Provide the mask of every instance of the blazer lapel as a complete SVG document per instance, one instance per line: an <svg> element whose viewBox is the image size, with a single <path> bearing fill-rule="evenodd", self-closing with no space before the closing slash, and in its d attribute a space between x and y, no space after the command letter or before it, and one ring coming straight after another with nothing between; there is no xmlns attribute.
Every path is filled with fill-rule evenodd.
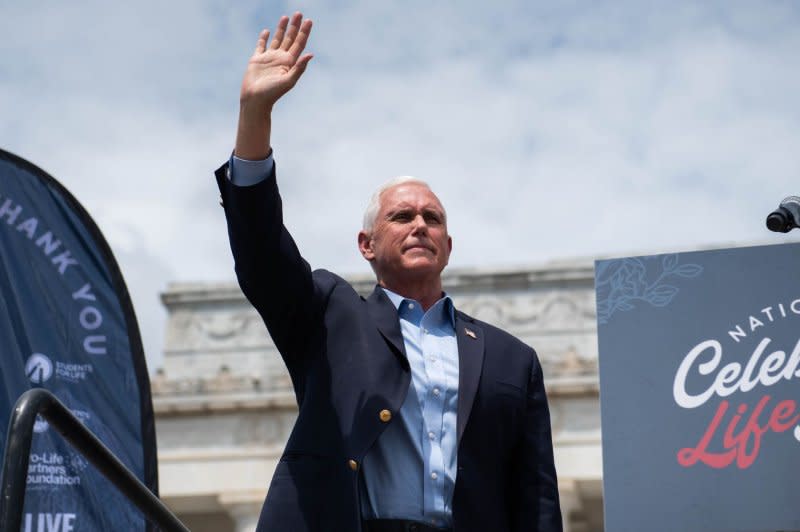
<svg viewBox="0 0 800 532"><path fill-rule="evenodd" d="M484 336L482 328L473 323L462 318L461 314L456 312L456 329L459 363L459 378L457 424L457 445L460 443L472 407L479 383L484 357Z"/></svg>
<svg viewBox="0 0 800 532"><path fill-rule="evenodd" d="M471 321L465 320L460 313L456 311L456 331L459 361L459 381L457 415L457 440L459 444L469 417L480 379L484 356L484 336L483 329ZM404 365L408 370L408 363L396 308L382 289L377 286L367 300L369 313L381 334L387 340Z"/></svg>
<svg viewBox="0 0 800 532"><path fill-rule="evenodd" d="M381 287L377 286L367 300L368 308L369 313L381 334L394 348L394 351L399 354L404 366L408 369L408 360L405 351L397 310Z"/></svg>

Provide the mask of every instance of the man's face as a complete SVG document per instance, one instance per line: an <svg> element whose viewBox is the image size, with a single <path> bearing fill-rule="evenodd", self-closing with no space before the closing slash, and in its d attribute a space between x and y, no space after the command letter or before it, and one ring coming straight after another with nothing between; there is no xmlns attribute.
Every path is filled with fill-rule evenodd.
<svg viewBox="0 0 800 532"><path fill-rule="evenodd" d="M359 246L363 256L372 262L379 279L391 280L395 282L414 281L438 276L447 264L453 243L447 232L444 209L438 199L427 186L413 182L399 185L383 192L380 199L380 209L371 234L360 233Z"/></svg>

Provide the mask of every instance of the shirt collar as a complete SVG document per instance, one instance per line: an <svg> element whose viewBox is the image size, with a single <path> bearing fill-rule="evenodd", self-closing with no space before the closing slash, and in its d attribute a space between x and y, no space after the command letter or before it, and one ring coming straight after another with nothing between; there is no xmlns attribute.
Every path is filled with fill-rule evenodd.
<svg viewBox="0 0 800 532"><path fill-rule="evenodd" d="M455 315L454 306L449 295L443 293L442 297L430 308L428 312L433 311L437 313L442 323L448 323L455 328ZM415 300L402 296L384 287L381 287L400 314L407 308L409 304L413 304L417 306L421 312L423 307Z"/></svg>

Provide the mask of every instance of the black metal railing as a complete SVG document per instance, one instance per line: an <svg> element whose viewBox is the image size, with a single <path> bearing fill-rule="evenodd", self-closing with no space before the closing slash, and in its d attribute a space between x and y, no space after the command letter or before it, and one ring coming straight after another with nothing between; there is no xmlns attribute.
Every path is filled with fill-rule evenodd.
<svg viewBox="0 0 800 532"><path fill-rule="evenodd" d="M19 532L21 528L30 451L33 437L33 427L39 414L107 478L119 489L124 496L140 509L146 518L166 532L190 532L171 511L95 436L49 391L38 388L29 390L21 395L16 404L9 425L2 474L2 498L0 502L0 532Z"/></svg>

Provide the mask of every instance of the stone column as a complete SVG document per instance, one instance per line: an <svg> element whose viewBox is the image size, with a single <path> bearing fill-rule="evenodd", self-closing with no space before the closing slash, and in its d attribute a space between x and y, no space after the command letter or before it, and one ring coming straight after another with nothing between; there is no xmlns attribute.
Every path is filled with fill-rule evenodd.
<svg viewBox="0 0 800 532"><path fill-rule="evenodd" d="M255 532L264 498L264 494L248 494L222 494L219 498L220 503L225 509L234 522L234 532Z"/></svg>
<svg viewBox="0 0 800 532"><path fill-rule="evenodd" d="M575 532L572 527L571 516L580 506L580 501L574 481L566 479L559 479L559 495L563 526L563 532Z"/></svg>

